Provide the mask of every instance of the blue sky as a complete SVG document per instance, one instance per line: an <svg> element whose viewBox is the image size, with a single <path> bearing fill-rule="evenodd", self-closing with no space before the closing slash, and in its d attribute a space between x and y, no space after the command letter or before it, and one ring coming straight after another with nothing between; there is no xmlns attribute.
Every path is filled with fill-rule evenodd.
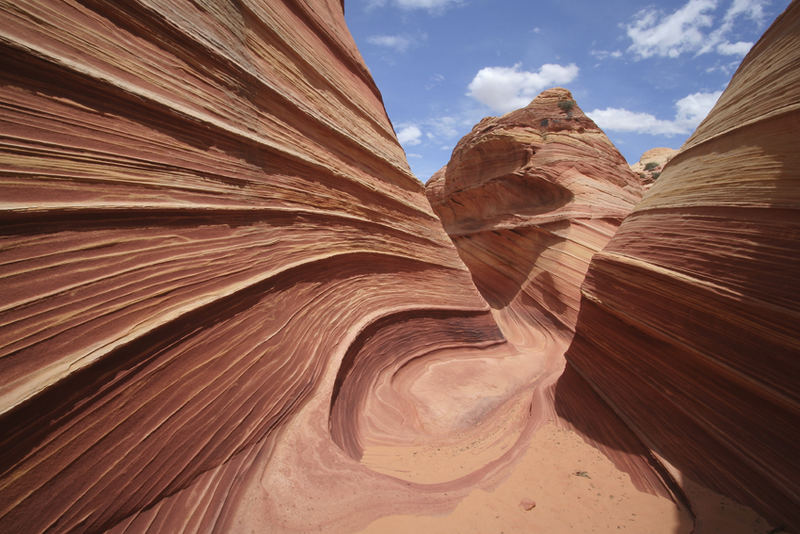
<svg viewBox="0 0 800 534"><path fill-rule="evenodd" d="M679 148L710 108L751 46L788 4L790 0L707 0L663 1L656 4L632 0L579 1L531 0L345 0L347 24L383 96L385 105L413 171L423 182L448 161L454 145L484 116L501 114L525 105L545 88L560 86L570 89L581 108L599 124L630 163L636 162L646 149L661 146Z"/></svg>

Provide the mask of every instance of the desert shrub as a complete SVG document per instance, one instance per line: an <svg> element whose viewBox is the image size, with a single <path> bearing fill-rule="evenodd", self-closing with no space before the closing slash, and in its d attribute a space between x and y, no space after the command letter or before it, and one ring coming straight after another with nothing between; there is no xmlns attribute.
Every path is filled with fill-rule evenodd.
<svg viewBox="0 0 800 534"><path fill-rule="evenodd" d="M659 165L659 163L655 162L647 162L644 168L646 171L650 171L658 167Z"/></svg>
<svg viewBox="0 0 800 534"><path fill-rule="evenodd" d="M652 179L655 180L662 174L659 172L657 172L652 174Z"/></svg>
<svg viewBox="0 0 800 534"><path fill-rule="evenodd" d="M575 104L576 103L572 100L564 100L558 102L558 107L563 110L563 111L568 112L572 110Z"/></svg>

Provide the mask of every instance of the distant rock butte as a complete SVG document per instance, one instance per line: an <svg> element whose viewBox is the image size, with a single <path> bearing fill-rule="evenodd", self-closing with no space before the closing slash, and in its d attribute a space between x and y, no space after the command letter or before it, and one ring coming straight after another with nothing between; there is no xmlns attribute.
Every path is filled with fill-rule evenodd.
<svg viewBox="0 0 800 534"><path fill-rule="evenodd" d="M66 2L4 3L0 45L0 222L0 532L472 532L585 531L691 532L695 516L707 527L720 508L718 496L684 478L684 473L757 509L779 525L797 526L797 331L798 214L796 132L799 118L797 1L754 48L713 111L643 199L641 180L565 89L546 90L524 109L481 121L455 148L451 162L424 187L411 173L375 86L345 25L341 0ZM769 530L752 511L726 503L727 520L743 532Z"/></svg>
<svg viewBox="0 0 800 534"><path fill-rule="evenodd" d="M644 188L648 189L663 171L665 166L675 155L678 151L674 149L663 147L658 147L646 151L641 157L639 161L631 165L631 170L637 174L642 180Z"/></svg>
<svg viewBox="0 0 800 534"><path fill-rule="evenodd" d="M426 193L483 296L492 307L504 331L513 338L545 332L562 340L569 340L576 321L580 297L579 288L592 255L603 247L642 195L640 181L608 138L581 110L568 90L555 88L543 92L526 107L498 118L490 117L482 120L456 145L450 162L429 180Z"/></svg>

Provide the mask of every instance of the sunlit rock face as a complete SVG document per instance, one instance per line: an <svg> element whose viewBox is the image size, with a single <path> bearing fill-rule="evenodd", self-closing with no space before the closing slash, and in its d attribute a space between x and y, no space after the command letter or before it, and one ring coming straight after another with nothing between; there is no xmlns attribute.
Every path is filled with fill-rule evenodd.
<svg viewBox="0 0 800 534"><path fill-rule="evenodd" d="M567 338L526 327L509 332L532 343L509 343L409 168L373 83L347 31L340 1L166 2L19 2L2 5L0 96L0 279L4 295L0 316L0 532L351 532L387 515L445 515L470 496L484 521L496 521L496 506L511 506L505 527L523 531L544 514L553 532L575 517L562 511L581 496L563 501L578 459L609 473L607 492L630 496L648 529L688 519L667 496L662 480L635 460L614 464L562 426L539 427L557 420L551 393L562 368ZM553 495L538 504L539 516L512 515L532 510L528 476L509 485L515 500L491 501L483 489L498 487L519 464L529 473L558 466L558 480L539 487ZM563 205L585 213L581 189L554 182L529 198L535 215ZM471 532L484 526L471 515L445 519L445 531ZM603 217L622 218L631 202L610 200ZM572 121L548 127L556 140L560 127L587 124L575 108ZM570 443L571 456L557 462L560 439ZM613 223L602 220L584 232L594 236ZM587 529L604 506L583 513ZM583 184L581 171L563 170L571 181ZM549 335L559 343L540 344Z"/></svg>
<svg viewBox="0 0 800 534"><path fill-rule="evenodd" d="M244 512L280 431L314 397L324 415L298 442L323 444L306 461L350 466L352 485L368 484L370 471L351 461L328 436L345 424L360 445L370 434L358 425L362 407L351 374L368 383L387 371L358 356L339 372L339 364L364 331L377 332L387 324L426 325L426 336L411 349L396 341L374 350L391 350L395 366L414 356L416 369L424 369L426 355L452 345L504 345L489 311L424 196L422 184L412 176L375 87L345 26L341 1L227 2L142 1L132 2L13 2L2 5L0 184L0 282L3 288L0 336L0 532L87 531L230 532L255 517ZM380 435L407 435L416 431L380 420ZM252 525L273 525L264 505ZM331 403L348 416L327 421ZM349 513L346 506L322 518L334 521ZM348 401L337 405L334 382ZM340 440L353 457L361 451ZM389 500L371 487L372 499ZM325 521L305 514L316 528Z"/></svg>
<svg viewBox="0 0 800 534"><path fill-rule="evenodd" d="M674 156L678 152L673 148L659 147L648 150L642 154L639 161L631 165L631 169L639 176L645 189L649 189L658 178L663 171L665 166Z"/></svg>
<svg viewBox="0 0 800 534"><path fill-rule="evenodd" d="M643 491L670 497L681 492L661 470L653 468L648 449L575 371L565 364L564 355L572 339L580 305L580 287L592 256L606 245L625 216L630 213L642 193L641 181L603 132L580 109L567 89L555 88L543 92L526 107L499 117L485 117L458 143L447 166L438 171L426 185L426 193L493 314L503 335L523 357L539 363L539 378L529 386L534 393L533 409L541 411L533 417L553 421L579 432L590 443L602 450Z"/></svg>
<svg viewBox="0 0 800 534"><path fill-rule="evenodd" d="M640 195L639 181L609 142L563 90L550 90L523 110L483 122L459 145L447 170L426 191L412 176L376 89L344 24L340 0L224 1L142 0L127 2L13 2L0 5L0 106L0 284L0 532L351 532L364 527L385 534L387 521L398 532L486 532L486 524L513 532L587 530L624 523L644 533L690 532L692 515L667 497L681 494L641 441L611 410L598 384L595 391L563 358L578 318L579 287L591 255L604 246ZM791 399L782 374L767 400ZM774 299L776 310L790 309L793 303ZM792 269L777 273L786 284Z"/></svg>
<svg viewBox="0 0 800 534"><path fill-rule="evenodd" d="M606 244L641 195L640 181L607 137L580 109L568 90L555 88L543 92L526 107L498 118L490 117L482 120L458 143L448 164L431 178L426 187L426 193L482 294L494 310L504 330L514 341L538 331L562 339L570 339L576 321L580 297L579 288L592 255Z"/></svg>
<svg viewBox="0 0 800 534"><path fill-rule="evenodd" d="M800 4L793 2L748 54L718 102L602 252L594 256L586 279L576 337L566 358L623 417L653 449L690 476L755 508L777 523L800 530L800 464L797 459L800 422L800 343L797 332L800 321L800 162Z"/></svg>

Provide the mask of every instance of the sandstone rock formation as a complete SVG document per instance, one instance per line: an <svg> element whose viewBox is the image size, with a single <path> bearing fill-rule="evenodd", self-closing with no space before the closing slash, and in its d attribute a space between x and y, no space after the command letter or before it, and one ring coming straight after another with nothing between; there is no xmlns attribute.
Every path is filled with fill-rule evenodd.
<svg viewBox="0 0 800 534"><path fill-rule="evenodd" d="M430 338L428 350L447 344L462 323L479 344L502 344L490 314L407 165L375 87L346 28L340 1L205 3L142 0L135 2L15 2L2 5L2 88L0 283L3 289L0 340L0 532L89 531L230 532L234 521L244 521L242 493L272 449L283 425L317 392L327 405L337 369L354 339L392 319L397 324L447 321L452 335ZM377 373L368 363L354 362L352 372Z"/></svg>
<svg viewBox="0 0 800 534"><path fill-rule="evenodd" d="M496 319L501 332L519 352L542 363L535 402L548 418L577 429L601 450L643 490L683 499L682 492L658 465L654 467L649 451L590 387L587 383L565 364L563 355L573 337L580 301L580 287L593 254L602 249L642 195L641 182L609 139L580 109L568 89L556 88L544 91L527 106L498 118L485 117L456 145L449 164L436 173L426 185L426 194Z"/></svg>
<svg viewBox="0 0 800 534"><path fill-rule="evenodd" d="M500 325L511 339L517 341L526 335L541 338L541 331L561 340L569 340L574 329L580 298L579 288L592 255L604 246L641 195L640 181L608 138L580 109L568 90L557 88L543 92L526 107L497 118L482 119L457 145L447 166L435 174L427 184L426 192L447 233L452 237L460 256L471 272L476 285L493 309Z"/></svg>
<svg viewBox="0 0 800 534"><path fill-rule="evenodd" d="M693 522L681 490L651 454L648 445L673 460L701 461L686 448L658 448L639 425L633 433L611 409L603 380L595 380L581 348L591 343L578 289L592 255L603 247L642 193L638 178L565 90L551 90L523 110L483 122L455 149L454 160L426 190L411 174L371 78L344 24L339 0L219 1L26 1L0 3L0 107L0 279L4 292L0 329L0 532L256 532L443 531L616 530L621 521L640 532L690 532ZM790 375L775 376L768 368L741 369L735 356L721 377L752 371L755 379L778 384L757 401L788 404ZM701 288L742 291L743 302L726 302L732 312L764 283L747 270L729 275L730 287L709 282ZM758 197L699 213L700 222L763 207ZM787 314L765 325L764 340L792 340ZM685 264L717 277L713 262L695 250ZM577 324L581 336L573 355L580 374L562 359ZM768 302L781 313L793 309L771 281ZM786 66L792 47L775 45L774 64ZM790 250L795 230L791 226L772 250ZM773 118L786 129L797 111L789 106ZM791 202L763 219L782 225ZM792 371L786 351L772 354L783 371ZM790 283L792 269L778 272L774 284ZM735 229L765 229L744 217ZM680 212L661 205L654 214L669 218ZM763 452L750 439L742 442L748 453ZM686 229L698 228L697 220L680 218ZM695 390L719 394L712 382ZM627 417L630 406L612 402ZM650 330L624 342L639 343Z"/></svg>
<svg viewBox="0 0 800 534"><path fill-rule="evenodd" d="M645 190L650 188L663 171L665 166L674 156L678 150L664 147L659 147L648 150L644 152L639 161L631 165L631 170L637 174L642 180Z"/></svg>
<svg viewBox="0 0 800 534"><path fill-rule="evenodd" d="M0 345L0 532L269 532L350 531L388 514L448 512L474 491L496 486L523 457L546 408L543 379L554 374L543 362L507 342L406 163L376 89L346 29L339 1L139 2L19 2L2 4L0 183L0 278L4 289ZM575 464L551 461L555 454L532 457L562 470L564 480L537 491L514 485L513 513L529 514L517 504L533 498L552 524L574 519L541 498L544 491L560 491ZM661 514L642 520L661 525L677 510L670 501L636 493L627 482L607 487ZM606 460L583 458L589 448L565 429L553 429L588 464L617 472ZM592 507L582 521L593 522Z"/></svg>
<svg viewBox="0 0 800 534"><path fill-rule="evenodd" d="M797 330L800 323L800 156L797 133L800 126L800 3L793 2L748 54L718 102L602 252L594 256L586 279L576 337L566 358L658 454L695 479L757 509L778 524L800 530L800 465L798 451L800 420L800 337Z"/></svg>

